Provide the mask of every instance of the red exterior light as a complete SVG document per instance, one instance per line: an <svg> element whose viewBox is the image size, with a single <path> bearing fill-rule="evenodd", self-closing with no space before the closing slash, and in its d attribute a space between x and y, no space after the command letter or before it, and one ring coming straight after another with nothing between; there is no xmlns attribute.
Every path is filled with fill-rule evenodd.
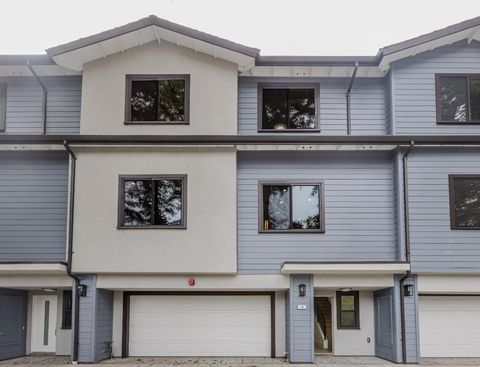
<svg viewBox="0 0 480 367"><path fill-rule="evenodd" d="M189 279L188 280L188 285L190 286L194 286L195 284L195 279L191 278Z"/></svg>

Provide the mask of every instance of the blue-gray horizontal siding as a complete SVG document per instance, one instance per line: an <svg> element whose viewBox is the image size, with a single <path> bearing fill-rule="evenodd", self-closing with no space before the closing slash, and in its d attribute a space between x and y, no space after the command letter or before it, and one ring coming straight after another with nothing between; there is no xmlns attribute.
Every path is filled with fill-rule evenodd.
<svg viewBox="0 0 480 367"><path fill-rule="evenodd" d="M67 199L68 185L68 155L63 152L5 152L0 152L0 261L65 261L66 257Z"/></svg>
<svg viewBox="0 0 480 367"><path fill-rule="evenodd" d="M262 274L267 273L278 273L284 261L329 261L396 260L396 246L393 186L393 163L389 154L370 152L297 152L255 153L245 152L239 154L238 161L238 269L240 273ZM278 234L258 232L258 182L265 180L293 180L291 179L308 180L315 179L324 180L325 192L325 233L282 233Z"/></svg>
<svg viewBox="0 0 480 367"><path fill-rule="evenodd" d="M113 292L108 290L101 289L97 289L96 319L95 332L95 361L99 361L111 357L107 345L112 342L113 320Z"/></svg>
<svg viewBox="0 0 480 367"><path fill-rule="evenodd" d="M314 298L313 275L292 275L290 279L289 316L288 321L290 323L288 331L290 333L289 338L289 361L295 363L310 363L314 361L314 332L313 328L314 322ZM299 285L303 283L306 287L306 293L304 297L300 297L299 292ZM299 309L298 305L304 305L306 309Z"/></svg>
<svg viewBox="0 0 480 367"><path fill-rule="evenodd" d="M463 41L429 51L396 62L392 67L393 82L394 88L393 94L394 106L394 130L396 134L473 134L480 134L480 125L438 125L436 115L435 73L480 73L480 43L475 41L469 44Z"/></svg>
<svg viewBox="0 0 480 367"><path fill-rule="evenodd" d="M448 149L444 148L435 150L417 148L409 157L409 199L412 272L480 272L480 231L472 230L451 230L450 225L449 190L448 174L480 174L480 150L471 148L463 149Z"/></svg>
<svg viewBox="0 0 480 367"><path fill-rule="evenodd" d="M346 135L346 99L345 95L349 82L349 78L310 78L306 79L266 78L258 78L242 77L239 81L238 104L238 133L242 135L253 135L258 134L258 84L290 82L299 83L315 83L319 85L320 93L319 119L320 133L304 133L308 134L333 135ZM386 134L385 105L385 84L383 78L357 78L354 84L351 95L352 135L382 135Z"/></svg>
<svg viewBox="0 0 480 367"><path fill-rule="evenodd" d="M85 275L80 277L82 284L87 286L87 293L85 297L79 297L80 302L79 307L78 346L78 362L95 362L95 312L97 292L96 285L96 275Z"/></svg>
<svg viewBox="0 0 480 367"><path fill-rule="evenodd" d="M42 89L36 80L32 77L11 77L0 79L7 82L7 93L6 126L4 133L11 134L41 134L43 126L43 116L42 109L43 93ZM42 79L48 90L47 117L47 134L79 134L81 99L81 77L70 77L44 77Z"/></svg>

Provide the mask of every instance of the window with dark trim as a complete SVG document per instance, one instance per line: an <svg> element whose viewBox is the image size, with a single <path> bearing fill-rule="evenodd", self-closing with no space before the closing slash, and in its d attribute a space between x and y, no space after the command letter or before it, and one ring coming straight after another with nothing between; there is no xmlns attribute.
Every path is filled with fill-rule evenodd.
<svg viewBox="0 0 480 367"><path fill-rule="evenodd" d="M6 125L6 117L7 97L7 83L0 83L0 131L5 131Z"/></svg>
<svg viewBox="0 0 480 367"><path fill-rule="evenodd" d="M345 292L339 291L336 293L337 309L337 329L360 329L359 314L359 291L351 291Z"/></svg>
<svg viewBox="0 0 480 367"><path fill-rule="evenodd" d="M480 123L480 74L436 74L436 81L437 118L437 123L453 123L457 124Z"/></svg>
<svg viewBox="0 0 480 367"><path fill-rule="evenodd" d="M318 86L312 85L259 85L258 97L259 103L258 108L259 114L258 118L259 122L258 131L273 131L277 132L286 131L313 131L318 130L318 99L319 91Z"/></svg>
<svg viewBox="0 0 480 367"><path fill-rule="evenodd" d="M186 176L168 175L156 175L154 176L120 176L120 183L119 214L119 228L186 228L186 220L185 216L186 210Z"/></svg>
<svg viewBox="0 0 480 367"><path fill-rule="evenodd" d="M125 122L135 124L141 123L182 124L187 124L189 121L189 75L127 75L126 80L126 113Z"/></svg>
<svg viewBox="0 0 480 367"><path fill-rule="evenodd" d="M62 316L62 329L71 329L72 321L72 291L68 290L69 291L63 291L63 297Z"/></svg>
<svg viewBox="0 0 480 367"><path fill-rule="evenodd" d="M480 229L480 174L478 175L450 175L449 178L450 204L450 211L451 229Z"/></svg>
<svg viewBox="0 0 480 367"><path fill-rule="evenodd" d="M259 204L260 232L324 232L323 195L323 183L318 181L314 182L305 182L296 182L260 183Z"/></svg>

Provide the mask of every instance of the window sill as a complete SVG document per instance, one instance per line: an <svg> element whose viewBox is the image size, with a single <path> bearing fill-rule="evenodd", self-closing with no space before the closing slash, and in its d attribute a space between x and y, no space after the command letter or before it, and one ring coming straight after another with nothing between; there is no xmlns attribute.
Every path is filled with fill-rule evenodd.
<svg viewBox="0 0 480 367"><path fill-rule="evenodd" d="M178 230L187 229L186 225L176 226L155 225L154 225L150 226L117 226L116 228L119 230L131 230L129 229L136 230L155 229L169 229Z"/></svg>
<svg viewBox="0 0 480 367"><path fill-rule="evenodd" d="M361 330L361 328L359 327L341 327L337 326L337 330Z"/></svg>
<svg viewBox="0 0 480 367"><path fill-rule="evenodd" d="M322 130L318 129L258 129L257 132L260 133L280 133L278 134L285 133L318 133Z"/></svg>
<svg viewBox="0 0 480 367"><path fill-rule="evenodd" d="M450 229L453 230L480 230L480 227L463 227L455 226L451 226Z"/></svg>
<svg viewBox="0 0 480 367"><path fill-rule="evenodd" d="M189 121L124 121L124 125L190 125Z"/></svg>
<svg viewBox="0 0 480 367"><path fill-rule="evenodd" d="M325 229L313 230L264 230L260 229L258 233L265 234L270 234L268 233L277 234L321 234L325 233Z"/></svg>
<svg viewBox="0 0 480 367"><path fill-rule="evenodd" d="M439 125L459 125L463 126L474 125L480 125L480 121L476 121L477 120L473 121L458 122L454 121L437 121L436 124Z"/></svg>

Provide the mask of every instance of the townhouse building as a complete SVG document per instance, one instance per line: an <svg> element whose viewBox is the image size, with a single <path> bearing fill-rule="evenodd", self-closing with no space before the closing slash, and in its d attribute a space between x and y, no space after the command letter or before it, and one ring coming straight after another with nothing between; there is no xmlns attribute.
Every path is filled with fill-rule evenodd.
<svg viewBox="0 0 480 367"><path fill-rule="evenodd" d="M419 363L422 357L480 357L480 104L480 17L383 48L374 57L262 56L261 51L151 16L138 21L46 50L46 55L0 55L0 360L38 352L71 355L74 362L96 362L111 356L243 356L286 357L291 362L313 363L316 354L375 356L395 362Z"/></svg>

